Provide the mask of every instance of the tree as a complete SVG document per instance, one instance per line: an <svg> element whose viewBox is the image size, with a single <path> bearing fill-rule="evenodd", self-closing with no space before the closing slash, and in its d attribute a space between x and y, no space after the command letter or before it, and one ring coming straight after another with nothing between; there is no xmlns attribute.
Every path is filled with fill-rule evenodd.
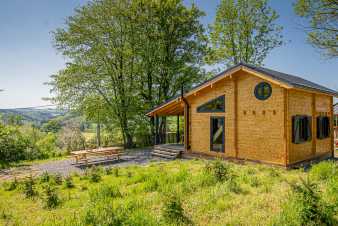
<svg viewBox="0 0 338 226"><path fill-rule="evenodd" d="M338 0L298 0L294 6L294 9L297 15L304 18L309 21L309 27L306 27L307 32L308 36L308 41L314 46L322 50L325 55L331 58L335 58L338 57Z"/></svg>
<svg viewBox="0 0 338 226"><path fill-rule="evenodd" d="M48 132L56 133L60 130L62 126L60 120L56 118L57 119L52 119L42 125L41 130L45 132L50 133Z"/></svg>
<svg viewBox="0 0 338 226"><path fill-rule="evenodd" d="M65 28L57 29L54 33L54 43L58 51L71 60L65 69L52 76L53 91L56 95L55 101L60 104L67 105L72 108L78 109L83 106L84 100L94 96L99 96L103 101L105 111L109 112L110 117L116 118L123 136L125 146L132 147L135 127L142 121L146 120L144 115L145 111L166 99L176 94L184 81L186 88L203 79L198 66L201 62L203 54L203 28L197 19L203 14L194 6L188 8L184 6L181 0L153 0L149 1L139 0L126 1L122 0L95 0L76 10L74 15L67 19Z"/></svg>
<svg viewBox="0 0 338 226"><path fill-rule="evenodd" d="M208 62L216 64L222 64L233 65L242 62L250 63L257 65L261 65L264 60L271 50L283 44L281 32L283 27L277 25L275 22L278 17L277 12L267 5L267 0L222 0L217 10L215 22L210 27L210 42L211 44L209 53L207 57Z"/></svg>

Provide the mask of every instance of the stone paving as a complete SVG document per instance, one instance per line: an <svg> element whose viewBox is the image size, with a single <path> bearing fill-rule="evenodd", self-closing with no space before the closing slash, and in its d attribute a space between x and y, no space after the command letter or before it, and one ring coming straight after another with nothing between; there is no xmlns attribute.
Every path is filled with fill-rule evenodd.
<svg viewBox="0 0 338 226"><path fill-rule="evenodd" d="M11 179L15 177L20 178L26 177L31 175L34 176L38 175L46 171L52 174L59 173L63 175L68 175L75 172L80 173L84 171L87 166L83 165L74 165L74 160L71 158L60 160L53 160L41 163L38 163L30 165L25 165L13 168L8 169L0 170L0 180L6 180ZM131 165L142 165L146 164L150 162L167 161L167 160L151 156L151 149L138 149L136 150L127 150L120 160L110 160L108 161L103 158L102 159L98 158L88 164L91 165L99 165L105 167L123 167Z"/></svg>

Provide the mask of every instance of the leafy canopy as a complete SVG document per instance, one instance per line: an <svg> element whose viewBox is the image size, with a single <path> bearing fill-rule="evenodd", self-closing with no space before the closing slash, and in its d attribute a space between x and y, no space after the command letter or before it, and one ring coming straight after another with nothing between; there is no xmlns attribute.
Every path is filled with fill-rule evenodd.
<svg viewBox="0 0 338 226"><path fill-rule="evenodd" d="M210 35L210 52L208 55L207 60L211 63L233 65L242 62L250 63L257 65L261 65L264 60L271 50L282 45L282 34L281 36L282 27L276 24L275 22L278 17L277 12L267 5L267 0L222 0L217 9L215 22L210 27L211 30Z"/></svg>
<svg viewBox="0 0 338 226"><path fill-rule="evenodd" d="M314 46L323 51L324 55L331 58L335 58L338 57L338 0L298 0L294 6L295 12L301 17L305 18L309 23L309 24L306 28L308 36L308 41Z"/></svg>

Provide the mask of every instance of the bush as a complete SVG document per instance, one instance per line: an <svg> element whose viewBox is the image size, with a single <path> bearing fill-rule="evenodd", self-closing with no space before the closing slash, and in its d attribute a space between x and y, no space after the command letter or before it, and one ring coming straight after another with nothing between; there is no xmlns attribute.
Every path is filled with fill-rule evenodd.
<svg viewBox="0 0 338 226"><path fill-rule="evenodd" d="M50 176L48 172L46 171L44 171L40 177L40 181L41 183L45 183L50 181Z"/></svg>
<svg viewBox="0 0 338 226"><path fill-rule="evenodd" d="M42 159L48 158L49 157L53 157L57 156L57 152L61 153L57 147L57 139L56 135L52 133L48 133L48 134L43 135L36 143L35 145L40 154L39 158Z"/></svg>
<svg viewBox="0 0 338 226"><path fill-rule="evenodd" d="M74 182L73 184L73 180L71 176L66 176L68 177L65 177L64 183L64 187L67 188L71 188L75 187Z"/></svg>
<svg viewBox="0 0 338 226"><path fill-rule="evenodd" d="M112 173L112 168L111 167L107 167L106 169L105 167L105 171L106 175L111 175Z"/></svg>
<svg viewBox="0 0 338 226"><path fill-rule="evenodd" d="M168 194L165 198L163 209L163 216L166 222L171 223L183 223L187 221L187 219L184 213L184 208L183 210L181 199L176 195L172 193L170 194Z"/></svg>
<svg viewBox="0 0 338 226"><path fill-rule="evenodd" d="M301 179L301 183L291 184L292 192L288 202L284 205L283 210L280 217L277 221L277 225L337 225L337 222L334 217L334 207L328 204L321 198L319 189L317 184L310 181L309 179L305 181L306 180Z"/></svg>
<svg viewBox="0 0 338 226"><path fill-rule="evenodd" d="M118 177L119 175L119 169L120 168L116 167L113 169L113 173L115 177Z"/></svg>
<svg viewBox="0 0 338 226"><path fill-rule="evenodd" d="M213 176L217 181L222 182L229 179L233 176L229 165L224 162L220 160L215 160L217 161L208 162L205 167L205 171Z"/></svg>
<svg viewBox="0 0 338 226"><path fill-rule="evenodd" d="M32 176L30 176L26 181L25 179L24 184L23 191L26 197L26 198L30 198L36 195L37 195L37 193L35 189L35 184L34 180Z"/></svg>
<svg viewBox="0 0 338 226"><path fill-rule="evenodd" d="M323 161L319 163L312 166L309 173L310 174L310 178L316 180L326 180L337 175L338 171L338 167L336 163L332 161Z"/></svg>
<svg viewBox="0 0 338 226"><path fill-rule="evenodd" d="M52 184L48 184L44 186L44 199L43 197L45 204L44 202L44 207L49 209L54 208L55 208L60 204L60 200L56 191L56 188L51 185Z"/></svg>
<svg viewBox="0 0 338 226"><path fill-rule="evenodd" d="M100 188L93 189L89 192L90 200L93 202L95 202L99 200L104 200L108 198L113 198L122 197L122 195L117 185L111 185L105 184L99 187Z"/></svg>
<svg viewBox="0 0 338 226"><path fill-rule="evenodd" d="M53 181L54 179L55 184L60 185L62 184L63 180L63 178L61 174L59 173L55 174L53 177Z"/></svg>
<svg viewBox="0 0 338 226"><path fill-rule="evenodd" d="M25 151L29 146L29 140L26 139L18 129L17 127L9 126L4 126L4 125L0 123L0 163L5 165L11 162L15 162L17 161L26 159L26 155Z"/></svg>
<svg viewBox="0 0 338 226"><path fill-rule="evenodd" d="M90 170L89 173L89 177L90 181L96 183L102 180L101 179L100 171L97 167L93 166Z"/></svg>
<svg viewBox="0 0 338 226"><path fill-rule="evenodd" d="M18 185L18 182L16 178L14 178L11 182L7 183L8 182L4 182L3 186L5 191L12 191L16 189Z"/></svg>

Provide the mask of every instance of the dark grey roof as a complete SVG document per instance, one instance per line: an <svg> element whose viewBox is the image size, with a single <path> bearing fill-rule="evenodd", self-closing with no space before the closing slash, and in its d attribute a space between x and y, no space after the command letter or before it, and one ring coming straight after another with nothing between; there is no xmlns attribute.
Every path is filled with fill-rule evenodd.
<svg viewBox="0 0 338 226"><path fill-rule="evenodd" d="M338 92L334 90L327 88L323 86L304 79L300 77L280 72L265 68L242 63L240 64L259 72L264 73L264 74L269 76L273 79L286 83L297 88L301 88L302 89L306 88L325 93L336 96L338 96Z"/></svg>
<svg viewBox="0 0 338 226"><path fill-rule="evenodd" d="M235 68L240 66L244 66L255 71L262 73L267 76L271 77L274 80L276 80L287 84L293 87L299 88L302 89L310 89L312 90L321 92L335 96L338 96L338 92L334 90L327 88L323 86L304 79L300 77L280 72L266 68L252 65L250 64L244 63L240 63L236 65L231 67L230 67L224 71L205 81L195 86L191 89L185 92L186 93L199 87L221 76ZM148 113L162 106L179 97L181 95L177 95L167 100L166 101L147 112Z"/></svg>

